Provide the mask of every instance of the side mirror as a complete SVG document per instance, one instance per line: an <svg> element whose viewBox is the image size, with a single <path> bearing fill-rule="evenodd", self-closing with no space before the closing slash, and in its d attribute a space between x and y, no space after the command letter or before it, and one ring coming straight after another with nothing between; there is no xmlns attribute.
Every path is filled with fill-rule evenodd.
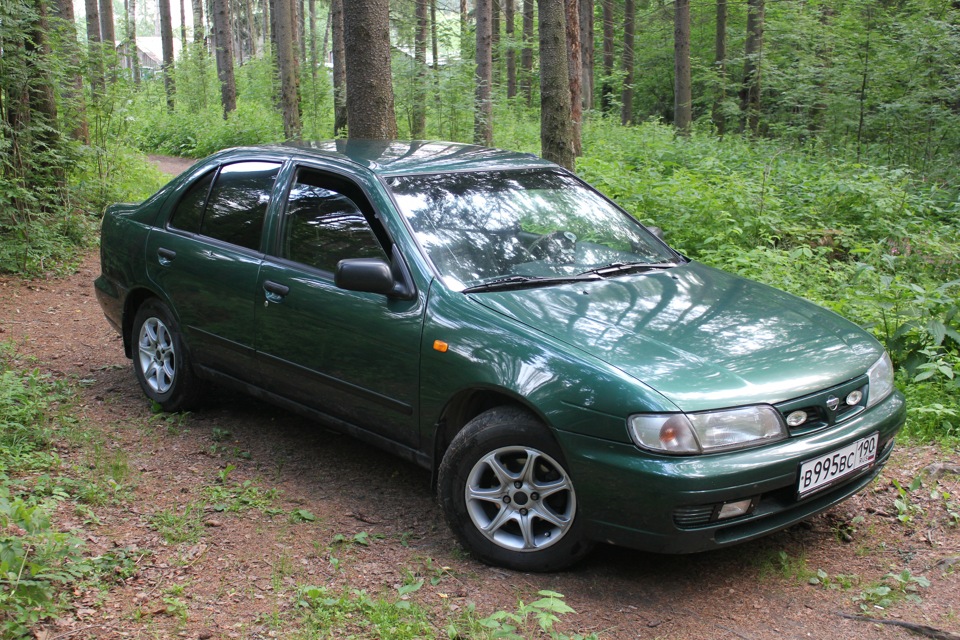
<svg viewBox="0 0 960 640"><path fill-rule="evenodd" d="M410 300L416 298L416 290L406 265L395 245L392 250L392 263L378 258L356 258L339 260L334 275L334 283L337 287L346 290L379 294L398 299Z"/></svg>
<svg viewBox="0 0 960 640"><path fill-rule="evenodd" d="M334 276L335 285L341 289L387 295L391 294L395 287L395 283L390 266L386 261L376 258L356 258L354 259L343 259L338 262Z"/></svg>

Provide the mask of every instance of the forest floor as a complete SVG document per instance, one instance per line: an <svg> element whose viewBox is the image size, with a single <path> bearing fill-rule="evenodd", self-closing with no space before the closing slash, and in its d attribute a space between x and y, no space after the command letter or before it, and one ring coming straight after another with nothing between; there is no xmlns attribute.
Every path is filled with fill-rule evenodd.
<svg viewBox="0 0 960 640"><path fill-rule="evenodd" d="M73 382L79 391L76 418L105 445L95 451L66 443L57 446L66 466L102 467L102 458L126 473L114 498L87 510L60 510L59 528L80 532L92 553L120 552L129 558L128 570L111 585L76 590L72 612L35 630L36 638L253 638L310 636L298 595L307 584L348 600L353 589L363 589L374 599L408 602L426 613L434 632L424 637L448 637L447 625L517 608L537 599L539 590L559 592L576 612L563 616L555 628L567 634L597 634L600 638L753 639L794 638L913 638L905 625L917 625L931 637L960 638L960 477L951 474L926 476L921 487L908 488L923 471L960 463L960 452L900 444L880 478L865 491L822 515L763 540L720 551L675 558L603 546L570 571L546 575L518 573L485 566L460 551L437 509L427 471L264 403L222 391L211 394L204 409L185 415L156 414L140 391L120 339L104 319L91 286L99 271L97 254L91 253L74 274L56 280L0 278L0 341L14 345L18 363ZM342 607L337 636L387 637L383 627L371 631L368 610ZM530 620L518 633L524 637L545 637ZM173 174L184 165L165 159L161 167Z"/></svg>

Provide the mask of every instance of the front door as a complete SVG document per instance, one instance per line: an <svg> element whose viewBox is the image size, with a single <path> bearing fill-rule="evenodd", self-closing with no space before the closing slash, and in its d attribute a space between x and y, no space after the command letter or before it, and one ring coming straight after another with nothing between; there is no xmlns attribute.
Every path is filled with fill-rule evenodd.
<svg viewBox="0 0 960 640"><path fill-rule="evenodd" d="M334 285L333 274L338 261L345 258L376 257L387 259L384 247L390 242L374 220L371 207L360 188L345 178L302 166L297 170L280 224L278 247L265 258L259 275L256 319L258 356L265 386L270 390L312 408L405 445L416 447L420 441L415 419L421 330L424 307L422 299L398 300L381 295L341 290Z"/></svg>

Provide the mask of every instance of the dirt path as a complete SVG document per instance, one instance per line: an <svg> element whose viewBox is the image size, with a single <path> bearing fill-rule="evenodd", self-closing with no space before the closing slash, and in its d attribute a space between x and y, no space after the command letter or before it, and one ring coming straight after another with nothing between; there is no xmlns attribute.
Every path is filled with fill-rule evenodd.
<svg viewBox="0 0 960 640"><path fill-rule="evenodd" d="M428 472L273 407L239 396L213 392L204 411L182 416L155 415L138 388L120 340L103 318L91 286L99 270L97 256L91 253L74 275L60 280L22 282L0 277L0 340L15 344L20 362L80 384L80 420L106 445L96 453L80 447L62 450L67 464L126 469L115 500L93 507L90 514L62 513L62 528L80 530L94 552L122 550L136 561L136 571L107 592L79 592L75 613L36 633L42 638L248 638L289 637L300 620L295 594L305 585L323 586L338 595L347 586L396 601L398 587L424 579L423 586L406 597L429 612L437 637L448 637L444 627L474 606L478 615L516 610L518 599L530 603L543 588L562 593L577 613L564 616L558 627L568 633L597 633L602 638L909 638L906 629L843 618L838 613L861 613L920 624L960 634L960 530L947 505L960 494L960 480L950 476L913 493L899 510L892 478L907 486L928 463L960 459L929 448L899 448L881 479L865 493L807 523L761 541L725 551L671 558L603 546L572 571L551 575L521 574L487 567L465 556L456 546L434 504ZM918 590L919 602L901 597L881 610L870 590L906 570L931 582ZM363 621L358 615L353 632L367 638ZM935 486L953 497L930 496ZM820 569L820 585L809 584Z"/></svg>

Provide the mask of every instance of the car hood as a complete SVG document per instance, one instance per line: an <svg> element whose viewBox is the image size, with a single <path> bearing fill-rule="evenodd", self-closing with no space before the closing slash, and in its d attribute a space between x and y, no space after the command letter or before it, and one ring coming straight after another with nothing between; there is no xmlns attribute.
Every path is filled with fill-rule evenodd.
<svg viewBox="0 0 960 640"><path fill-rule="evenodd" d="M693 262L671 269L552 287L470 294L473 299L491 309L590 354L655 389L685 412L758 403L774 403L808 394L861 375L882 355L880 343L854 324L829 311L779 290Z"/></svg>

